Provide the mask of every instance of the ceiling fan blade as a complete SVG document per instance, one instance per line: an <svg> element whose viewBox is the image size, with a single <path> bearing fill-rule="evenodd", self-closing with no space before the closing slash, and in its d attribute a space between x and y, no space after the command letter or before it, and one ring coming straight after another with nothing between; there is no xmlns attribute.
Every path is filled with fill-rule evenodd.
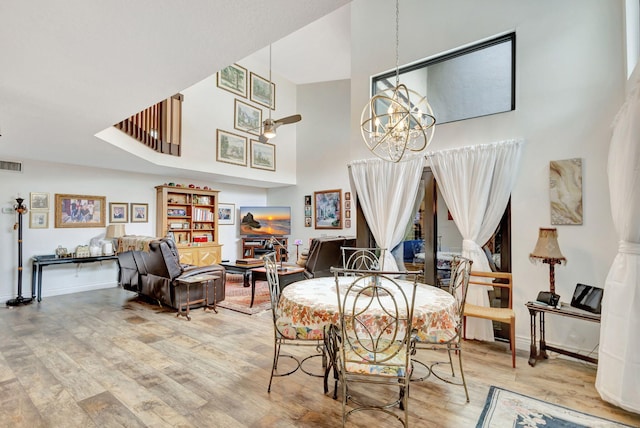
<svg viewBox="0 0 640 428"><path fill-rule="evenodd" d="M278 126L284 124L290 124L295 123L301 121L301 116L300 114L297 114L290 116L279 119L274 122Z"/></svg>

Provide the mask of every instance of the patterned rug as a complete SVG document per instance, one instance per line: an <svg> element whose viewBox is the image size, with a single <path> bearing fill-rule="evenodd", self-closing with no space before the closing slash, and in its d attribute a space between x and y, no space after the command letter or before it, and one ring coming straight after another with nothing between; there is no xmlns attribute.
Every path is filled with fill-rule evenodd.
<svg viewBox="0 0 640 428"><path fill-rule="evenodd" d="M623 427L629 427L629 425L622 424L573 410L493 386L491 386L485 405L476 427L481 428L523 427L532 428L541 427L548 428Z"/></svg>
<svg viewBox="0 0 640 428"><path fill-rule="evenodd" d="M219 302L217 306L250 315L262 312L271 308L268 285L266 281L257 281L253 307L249 307L251 300L251 287L244 287L242 275L226 273L225 301Z"/></svg>

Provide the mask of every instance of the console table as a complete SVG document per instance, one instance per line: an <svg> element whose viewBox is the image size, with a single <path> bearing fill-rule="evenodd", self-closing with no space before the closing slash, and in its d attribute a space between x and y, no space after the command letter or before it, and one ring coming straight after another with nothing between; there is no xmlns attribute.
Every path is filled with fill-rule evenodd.
<svg viewBox="0 0 640 428"><path fill-rule="evenodd" d="M36 298L36 282L37 284L37 300L39 303L42 299L42 271L44 266L67 264L92 263L113 260L117 261L117 255L111 255L88 257L65 257L59 258L55 255L40 255L32 257L32 277L31 281L32 293L32 297Z"/></svg>
<svg viewBox="0 0 640 428"><path fill-rule="evenodd" d="M529 302L525 304L529 311L531 319L531 335L530 356L528 362L533 368L538 360L548 358L546 351L548 350L596 364L598 363L598 359L596 358L552 346L546 344L545 335L545 314L548 313L571 318L600 323L601 315L592 313L575 308L565 303L561 303L561 307L557 308L534 302ZM536 316L539 312L540 318L540 353L538 353L536 346Z"/></svg>

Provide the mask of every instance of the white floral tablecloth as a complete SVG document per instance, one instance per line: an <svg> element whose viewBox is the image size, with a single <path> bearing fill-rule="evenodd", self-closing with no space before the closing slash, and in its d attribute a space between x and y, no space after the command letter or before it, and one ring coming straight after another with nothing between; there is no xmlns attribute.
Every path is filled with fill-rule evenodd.
<svg viewBox="0 0 640 428"><path fill-rule="evenodd" d="M293 283L284 288L281 294L277 312L277 324L285 336L307 339L322 339L325 325L338 323L338 301L334 276L306 280ZM455 308L455 301L452 295L441 289L424 284L419 284L416 290L413 325L420 340L443 342L449 340L455 332L456 319ZM345 288L353 281L353 277L339 277L340 287ZM413 283L406 281L397 281L409 292Z"/></svg>

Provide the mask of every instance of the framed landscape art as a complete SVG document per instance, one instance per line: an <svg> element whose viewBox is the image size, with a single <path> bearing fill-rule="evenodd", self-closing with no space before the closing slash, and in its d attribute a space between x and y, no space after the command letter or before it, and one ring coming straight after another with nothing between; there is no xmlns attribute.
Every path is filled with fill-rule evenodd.
<svg viewBox="0 0 640 428"><path fill-rule="evenodd" d="M315 206L315 229L342 229L341 207L342 195L342 191L338 189L336 190L329 190L314 192Z"/></svg>
<svg viewBox="0 0 640 428"><path fill-rule="evenodd" d="M262 122L262 110L236 99L235 101L234 118L234 128L238 130L254 134L255 136L260 134Z"/></svg>
<svg viewBox="0 0 640 428"><path fill-rule="evenodd" d="M245 98L247 97L247 70L236 64L234 64L226 67L217 73L217 86L220 88L241 96Z"/></svg>
<svg viewBox="0 0 640 428"><path fill-rule="evenodd" d="M30 192L30 210L49 210L49 193L43 192Z"/></svg>
<svg viewBox="0 0 640 428"><path fill-rule="evenodd" d="M216 155L217 161L238 165L245 166L247 165L247 138L242 136L238 135L218 129L217 132L217 146Z"/></svg>
<svg viewBox="0 0 640 428"><path fill-rule="evenodd" d="M275 171L275 144L265 143L255 140L251 140L251 162L250 167L258 169L262 169L271 171Z"/></svg>
<svg viewBox="0 0 640 428"><path fill-rule="evenodd" d="M77 195L65 194L55 194L55 228L105 227L106 198L103 196Z"/></svg>
<svg viewBox="0 0 640 428"><path fill-rule="evenodd" d="M254 102L269 108L275 111L275 84L252 72L250 74L250 99Z"/></svg>

